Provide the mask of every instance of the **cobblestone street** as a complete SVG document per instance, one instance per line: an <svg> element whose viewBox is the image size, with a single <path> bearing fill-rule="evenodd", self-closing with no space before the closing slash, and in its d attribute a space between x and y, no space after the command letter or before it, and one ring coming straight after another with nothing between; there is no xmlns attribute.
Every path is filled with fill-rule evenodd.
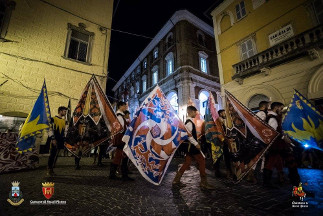
<svg viewBox="0 0 323 216"><path fill-rule="evenodd" d="M230 180L214 178L212 171L207 170L209 182L217 188L213 191L204 191L199 188L199 173L193 165L184 175L182 179L187 186L179 189L174 189L171 184L176 169L183 159L173 159L161 186L155 186L149 183L134 169L134 182L113 181L108 179L109 167L109 160L103 160L107 166L99 167L92 165L93 158L81 158L81 170L74 170L74 157L59 157L56 170L57 176L50 178L45 178L47 157L40 159L40 165L38 169L0 175L0 215L7 215L322 215L323 207L323 170L300 169L302 183L308 183L303 188L308 194L304 201L308 201L308 208L292 208L292 187L287 183L278 189L265 189L260 184L252 185L245 181L235 185ZM55 192L50 200L56 200L67 201L66 205L47 206L41 205L30 205L31 201L45 200L42 191L42 183L49 181L55 183ZM7 201L12 181L18 181L25 200L20 206L11 206Z"/></svg>

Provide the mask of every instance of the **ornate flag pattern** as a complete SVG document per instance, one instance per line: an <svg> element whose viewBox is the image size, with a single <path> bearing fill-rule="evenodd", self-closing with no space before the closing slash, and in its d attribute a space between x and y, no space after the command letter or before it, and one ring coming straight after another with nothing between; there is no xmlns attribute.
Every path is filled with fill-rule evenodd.
<svg viewBox="0 0 323 216"><path fill-rule="evenodd" d="M223 153L223 147L222 147L220 142L224 140L224 137L223 130L221 130L221 125L218 124L217 118L219 117L215 107L215 101L213 96L210 92L209 95L207 102L205 114L205 131L206 141L210 143L211 145L212 157L213 163L217 163L215 162L220 158Z"/></svg>
<svg viewBox="0 0 323 216"><path fill-rule="evenodd" d="M36 101L32 110L29 114L19 134L18 142L17 145L17 149L19 153L30 151L31 151L35 141L35 135L42 133L43 130L48 130L50 126L50 118L51 118L48 98L46 84L44 79L44 81L43 86L41 90L40 94Z"/></svg>
<svg viewBox="0 0 323 216"><path fill-rule="evenodd" d="M80 153L85 154L89 152L93 148L97 146L103 142L109 139L109 137L121 132L123 129L114 112L107 98L94 75L93 75L90 80L87 84L76 107L74 111L71 119L66 137L65 145L68 150L73 154L78 157L80 157Z"/></svg>
<svg viewBox="0 0 323 216"><path fill-rule="evenodd" d="M293 98L291 104L290 104L286 115L283 121L283 130L293 139L303 144L303 145L307 144L308 146L322 150L323 142L323 115L318 111L315 108L309 101L296 90L295 90Z"/></svg>
<svg viewBox="0 0 323 216"><path fill-rule="evenodd" d="M229 140L229 150L232 157L233 165L233 169L236 176L238 182L246 175L253 166L262 156L268 149L276 138L278 137L279 133L258 117L251 111L240 102L231 94L227 91L225 91L227 121L228 128L229 130L227 134L233 138Z"/></svg>
<svg viewBox="0 0 323 216"><path fill-rule="evenodd" d="M19 153L17 149L16 150L16 145L18 137L18 133L6 133L0 132L0 174L9 172L35 168L36 165L38 161L38 153L36 152L36 148L33 148L32 151L28 151L23 154Z"/></svg>
<svg viewBox="0 0 323 216"><path fill-rule="evenodd" d="M159 87L158 85L146 99L141 106L134 117L123 138L123 140L126 144L124 148L124 151L140 172L145 179L153 184L158 185L161 183L170 162L176 150L180 144L190 136L187 131L184 124L178 117L167 99Z"/></svg>

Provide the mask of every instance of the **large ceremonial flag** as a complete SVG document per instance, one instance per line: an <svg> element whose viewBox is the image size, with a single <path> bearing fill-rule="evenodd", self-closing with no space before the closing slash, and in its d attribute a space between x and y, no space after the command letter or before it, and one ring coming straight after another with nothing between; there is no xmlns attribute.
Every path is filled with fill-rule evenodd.
<svg viewBox="0 0 323 216"><path fill-rule="evenodd" d="M94 75L93 75L90 80L87 84L75 109L72 115L72 119L71 119L66 137L65 145L68 150L73 154L78 157L80 157L80 151L83 155L87 153L93 148L97 146L108 139L112 136L122 131L123 129L114 112L106 96Z"/></svg>
<svg viewBox="0 0 323 216"><path fill-rule="evenodd" d="M229 130L226 134L234 139L229 139L229 148L231 156L233 163L233 170L237 178L238 183L249 171L268 149L279 134L279 133L270 126L265 122L258 117L250 110L246 107L240 102L231 94L227 91L225 91L227 122L227 127Z"/></svg>
<svg viewBox="0 0 323 216"><path fill-rule="evenodd" d="M124 148L124 151L140 172L145 179L153 184L158 185L160 184L164 176L174 154L179 145L190 136L183 122L179 118L160 88L157 86L144 101L134 117L123 138L123 140L126 144Z"/></svg>
<svg viewBox="0 0 323 216"><path fill-rule="evenodd" d="M220 143L224 140L224 132L222 128L220 127L222 127L217 120L219 116L215 106L215 101L213 96L210 92L209 95L207 102L205 113L205 133L206 141L211 144L212 157L213 163L217 163L215 162L220 158L223 153L223 148Z"/></svg>
<svg viewBox="0 0 323 216"><path fill-rule="evenodd" d="M295 90L293 98L291 104L290 104L286 115L283 121L283 128L284 132L288 134L291 138L301 143L310 147L322 150L323 142L323 115L318 111L315 108L309 101L296 90Z"/></svg>
<svg viewBox="0 0 323 216"><path fill-rule="evenodd" d="M37 99L32 110L29 114L20 132L17 145L17 149L19 153L30 151L31 151L35 141L35 135L38 134L42 133L43 130L48 130L50 126L50 120L51 116L50 111L48 98L46 84L44 79L44 81L43 86L41 90L40 94Z"/></svg>

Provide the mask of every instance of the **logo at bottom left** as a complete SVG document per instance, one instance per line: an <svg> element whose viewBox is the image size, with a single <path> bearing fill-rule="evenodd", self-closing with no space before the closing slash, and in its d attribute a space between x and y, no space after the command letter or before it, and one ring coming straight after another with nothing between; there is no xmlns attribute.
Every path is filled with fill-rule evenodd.
<svg viewBox="0 0 323 216"><path fill-rule="evenodd" d="M24 200L23 198L22 191L21 191L19 186L20 182L16 181L13 181L12 183L12 187L10 192L9 195L9 199L6 200L11 204L11 205L16 206L20 205Z"/></svg>

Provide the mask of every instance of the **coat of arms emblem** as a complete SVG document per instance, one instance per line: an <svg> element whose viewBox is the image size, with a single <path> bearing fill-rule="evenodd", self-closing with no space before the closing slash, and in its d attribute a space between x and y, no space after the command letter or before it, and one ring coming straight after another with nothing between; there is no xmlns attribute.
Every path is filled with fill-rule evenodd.
<svg viewBox="0 0 323 216"><path fill-rule="evenodd" d="M44 195L46 199L50 199L54 193L54 183L50 182L46 182L41 184L43 185L42 189L43 195Z"/></svg>
<svg viewBox="0 0 323 216"><path fill-rule="evenodd" d="M20 191L20 187L19 186L20 182L16 181L14 181L13 183L12 181L12 186L11 190L9 194L9 199L6 200L11 204L11 205L16 206L20 205L24 200L22 195L22 191Z"/></svg>

